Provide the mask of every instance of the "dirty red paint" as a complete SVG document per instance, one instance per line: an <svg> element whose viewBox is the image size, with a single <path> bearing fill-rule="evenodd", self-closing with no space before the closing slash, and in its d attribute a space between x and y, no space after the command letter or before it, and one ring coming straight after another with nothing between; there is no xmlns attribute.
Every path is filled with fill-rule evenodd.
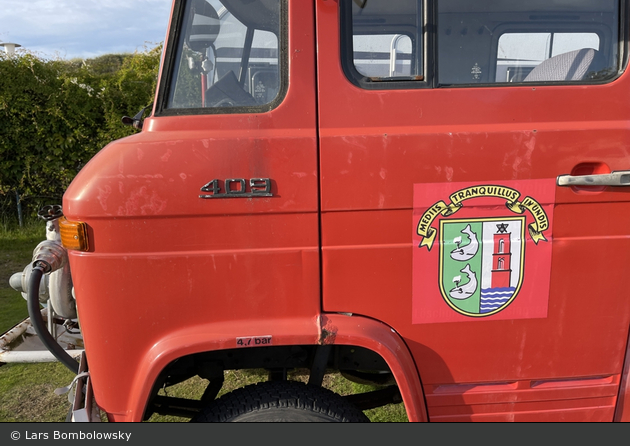
<svg viewBox="0 0 630 446"><path fill-rule="evenodd" d="M69 254L96 401L113 421L140 421L155 378L170 361L195 353L233 348L237 339L273 335L273 346L331 344L367 347L383 357L397 380L410 420L571 421L612 420L620 393L617 420L628 420L628 364L624 365L630 322L630 308L624 295L626 254L630 251L630 211L628 194L617 188L593 190L555 186L558 175L629 170L630 73L625 72L613 82L588 85L486 86L467 88L362 89L350 82L341 65L339 1L298 1L288 3L289 86L283 102L268 112L149 117L140 133L105 147L78 175L63 198L66 217L89 224L90 252ZM440 281L439 237L431 249L420 247L426 237L416 232L423 215L441 200L450 205L451 193L487 184L520 191L519 204L531 196L547 215L547 229L534 203L524 211L525 266L520 293L503 311L476 320L454 310L435 287L466 285L454 276ZM200 188L213 179L270 178L272 198L200 200ZM458 219L512 217L505 198L467 200ZM438 229L450 219L440 214L433 221ZM508 231L497 227L489 244Z"/></svg>

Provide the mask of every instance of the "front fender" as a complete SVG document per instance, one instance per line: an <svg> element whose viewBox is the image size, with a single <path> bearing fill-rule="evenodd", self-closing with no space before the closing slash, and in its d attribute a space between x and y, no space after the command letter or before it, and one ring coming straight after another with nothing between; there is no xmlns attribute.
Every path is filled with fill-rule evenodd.
<svg viewBox="0 0 630 446"><path fill-rule="evenodd" d="M424 395L417 369L410 353L402 338L390 327L378 321L360 316L349 316L341 314L326 314L321 316L321 325L320 344L350 345L367 348L377 353L385 360L393 374L403 399L409 421L416 422L427 422L428 418Z"/></svg>
<svg viewBox="0 0 630 446"><path fill-rule="evenodd" d="M410 421L427 421L428 417L422 388L415 364L403 339L390 327L378 321L358 316L349 316L338 314L325 314L315 318L301 318L258 321L247 321L246 325L235 321L195 326L169 334L153 345L142 358L131 388L127 405L130 409L127 413L109 414L111 421L141 421L154 383L163 369L174 360L191 354L236 348L236 338L251 336L271 336L273 345L314 345L318 344L349 345L370 349L380 355L389 366L397 382Z"/></svg>
<svg viewBox="0 0 630 446"><path fill-rule="evenodd" d="M169 334L154 344L147 352L142 359L133 382L127 406L131 410L126 414L113 414L115 421L141 421L154 383L163 369L174 360L186 356L197 353L237 348L236 340L240 337L257 336L271 336L273 345L311 345L316 344L320 333L318 318L314 318L297 318L255 321L249 320L243 322L233 321L200 325L180 330Z"/></svg>

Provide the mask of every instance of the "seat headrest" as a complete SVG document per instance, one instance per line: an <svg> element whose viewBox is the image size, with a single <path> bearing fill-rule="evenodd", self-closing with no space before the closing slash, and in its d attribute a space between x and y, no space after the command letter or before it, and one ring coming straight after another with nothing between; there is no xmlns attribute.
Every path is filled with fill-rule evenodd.
<svg viewBox="0 0 630 446"><path fill-rule="evenodd" d="M532 70L524 80L524 82L565 81L577 81L585 79L589 73L597 72L604 68L605 62L603 55L600 52L590 48L585 48L561 54L550 58L542 62Z"/></svg>

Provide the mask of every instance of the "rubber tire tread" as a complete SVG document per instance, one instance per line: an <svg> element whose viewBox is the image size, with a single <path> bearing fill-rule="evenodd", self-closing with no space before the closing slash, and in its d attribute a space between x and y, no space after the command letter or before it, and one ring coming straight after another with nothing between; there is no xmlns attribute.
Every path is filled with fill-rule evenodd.
<svg viewBox="0 0 630 446"><path fill-rule="evenodd" d="M247 422L310 421L341 422L366 422L370 421L362 411L339 395L327 389L294 381L269 381L243 387L225 395L215 401L193 418L190 422L226 422L243 421ZM285 415L278 419L278 411ZM292 414L296 419L291 419Z"/></svg>

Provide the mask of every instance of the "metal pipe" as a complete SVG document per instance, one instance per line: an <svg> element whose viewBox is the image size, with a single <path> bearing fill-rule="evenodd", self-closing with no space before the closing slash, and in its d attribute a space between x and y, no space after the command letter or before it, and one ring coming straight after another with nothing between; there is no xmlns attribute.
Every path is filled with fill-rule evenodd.
<svg viewBox="0 0 630 446"><path fill-rule="evenodd" d="M10 344L17 340L19 336L25 333L30 325L30 319L26 319L20 323L15 326L0 337L0 353L8 349ZM47 311L44 308L43 312Z"/></svg>
<svg viewBox="0 0 630 446"><path fill-rule="evenodd" d="M13 363L35 363L56 362L58 359L47 350L27 351L12 351L10 346L27 332L28 328L32 325L29 317L15 326L0 337L0 364ZM76 359L78 359L84 350L78 348L77 350L68 351L69 355ZM43 318L47 319L47 308L40 311Z"/></svg>
<svg viewBox="0 0 630 446"><path fill-rule="evenodd" d="M39 351L0 351L0 363L42 363L57 362L58 360L51 352L43 350ZM84 350L79 350L67 351L68 355L75 360L79 359Z"/></svg>
<svg viewBox="0 0 630 446"><path fill-rule="evenodd" d="M390 47L390 64L389 77L393 77L396 75L397 53L397 49L399 41L406 36L401 34L393 36Z"/></svg>

